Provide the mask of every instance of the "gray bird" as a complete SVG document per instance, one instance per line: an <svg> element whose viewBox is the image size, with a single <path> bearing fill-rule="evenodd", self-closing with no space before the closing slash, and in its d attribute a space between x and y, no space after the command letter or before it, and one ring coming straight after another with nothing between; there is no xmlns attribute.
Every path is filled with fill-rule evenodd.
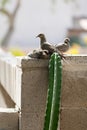
<svg viewBox="0 0 87 130"><path fill-rule="evenodd" d="M43 59L49 59L50 57L50 56L47 50L33 50L33 52L28 54L27 55L32 58Z"/></svg>
<svg viewBox="0 0 87 130"><path fill-rule="evenodd" d="M44 34L38 34L40 35L36 36L40 38L40 46L42 50L48 50L51 55L53 52L57 52L57 50L55 46L47 42L46 38Z"/></svg>
<svg viewBox="0 0 87 130"><path fill-rule="evenodd" d="M68 51L68 50L70 46L70 39L69 38L65 38L64 43L60 43L55 46L57 50L58 49L62 54L67 51Z"/></svg>

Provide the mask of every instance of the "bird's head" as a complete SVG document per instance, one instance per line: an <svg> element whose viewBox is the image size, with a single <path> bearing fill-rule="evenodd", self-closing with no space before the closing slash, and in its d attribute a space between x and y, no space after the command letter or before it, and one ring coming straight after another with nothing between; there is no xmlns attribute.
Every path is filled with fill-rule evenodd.
<svg viewBox="0 0 87 130"><path fill-rule="evenodd" d="M66 43L70 42L70 39L69 38L65 38L64 42Z"/></svg>
<svg viewBox="0 0 87 130"><path fill-rule="evenodd" d="M42 34L37 35L36 38L39 37L40 38L44 38L45 36L45 35L41 33Z"/></svg>
<svg viewBox="0 0 87 130"><path fill-rule="evenodd" d="M42 34L37 35L36 38L39 37L41 42L42 45L45 41L46 43L46 40L45 35L41 33Z"/></svg>

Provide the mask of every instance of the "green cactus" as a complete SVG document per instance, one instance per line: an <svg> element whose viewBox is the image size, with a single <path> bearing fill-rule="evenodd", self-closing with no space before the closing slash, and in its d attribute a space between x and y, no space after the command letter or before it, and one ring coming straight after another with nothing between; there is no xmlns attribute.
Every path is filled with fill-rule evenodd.
<svg viewBox="0 0 87 130"><path fill-rule="evenodd" d="M47 102L46 113L45 117L44 128L43 130L57 130L58 124L59 114L60 102L61 86L62 69L61 64L61 60L60 56L56 53L55 53L51 56L49 64L49 84L47 98Z"/></svg>
<svg viewBox="0 0 87 130"><path fill-rule="evenodd" d="M53 90L54 76L54 70L53 72L54 68L54 56L52 55L50 60L49 67L49 82L50 80L49 84L47 98L47 106L45 118L44 126L44 130L49 130L49 126L51 111L52 102Z"/></svg>

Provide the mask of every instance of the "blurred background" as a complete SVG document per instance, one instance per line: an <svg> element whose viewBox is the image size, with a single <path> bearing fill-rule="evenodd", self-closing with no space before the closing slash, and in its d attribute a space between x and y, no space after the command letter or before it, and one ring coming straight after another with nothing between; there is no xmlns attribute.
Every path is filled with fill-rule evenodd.
<svg viewBox="0 0 87 130"><path fill-rule="evenodd" d="M40 42L38 38L34 38L40 33L44 33L46 35L47 41L48 41L53 44L58 44L59 42L63 42L63 41L65 37L69 37L71 40L71 47L69 51L66 53L73 54L77 54L81 53L83 54L87 52L87 0L0 0L0 45L3 49L8 50L13 53L11 54L18 55L25 55L29 52L35 49L39 48L39 42Z"/></svg>

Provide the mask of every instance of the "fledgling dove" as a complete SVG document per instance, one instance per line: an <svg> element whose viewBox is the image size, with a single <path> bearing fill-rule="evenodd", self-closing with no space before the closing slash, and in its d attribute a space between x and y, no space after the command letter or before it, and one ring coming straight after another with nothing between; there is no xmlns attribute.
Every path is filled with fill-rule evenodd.
<svg viewBox="0 0 87 130"><path fill-rule="evenodd" d="M43 59L49 59L50 57L50 56L47 50L33 50L33 52L26 55L32 58Z"/></svg>

